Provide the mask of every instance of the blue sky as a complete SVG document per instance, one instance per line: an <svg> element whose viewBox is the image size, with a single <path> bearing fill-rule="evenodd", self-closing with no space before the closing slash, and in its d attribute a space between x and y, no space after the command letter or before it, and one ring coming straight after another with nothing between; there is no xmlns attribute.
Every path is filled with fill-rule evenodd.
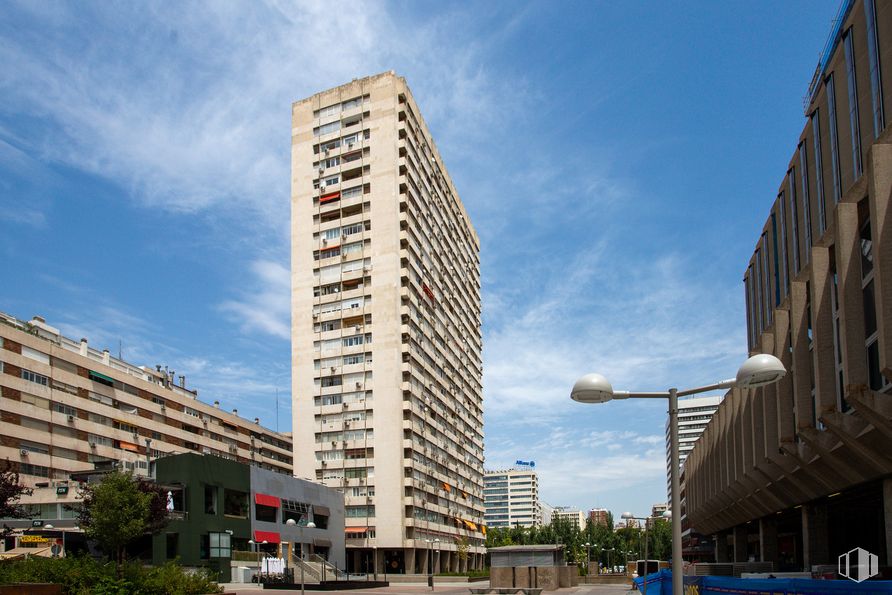
<svg viewBox="0 0 892 595"><path fill-rule="evenodd" d="M568 400L569 389L580 374L600 370L619 388L650 390L704 384L734 375L746 349L741 277L804 123L801 103L838 6L838 0L642 2L402 2L224 2L110 3L3 2L0 10L0 259L4 264L0 310L26 319L38 313L76 339L81 337L139 364L168 364L201 394L275 428L278 390L280 430L290 430L288 229L290 102L359 77L392 69L407 78L482 241L486 466L499 468L520 459L537 461L543 498L551 504L644 512L665 497L664 404L644 400L585 407Z"/></svg>

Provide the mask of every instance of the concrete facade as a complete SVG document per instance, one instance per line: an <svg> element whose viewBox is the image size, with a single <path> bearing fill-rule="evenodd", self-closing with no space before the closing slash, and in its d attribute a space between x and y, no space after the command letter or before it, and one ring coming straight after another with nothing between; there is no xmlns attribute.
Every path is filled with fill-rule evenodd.
<svg viewBox="0 0 892 595"><path fill-rule="evenodd" d="M435 564L445 571L483 565L483 440L479 257L479 241L405 80L391 72L357 80L292 104L292 342L294 455L296 475L321 481L344 492L346 500L348 568L367 572L371 563L391 573L424 573Z"/></svg>
<svg viewBox="0 0 892 595"><path fill-rule="evenodd" d="M765 224L744 275L749 351L771 353L782 360L789 373L781 382L755 390L731 390L686 461L686 513L696 530L716 535L716 558L774 561L776 570L805 569L817 564L836 564L837 556L860 546L892 564L892 541L888 530L892 499L886 485L892 475L892 402L889 398L892 363L892 136L888 123L892 113L892 3L854 0L845 2L808 92L805 113L807 119Z"/></svg>
<svg viewBox="0 0 892 595"><path fill-rule="evenodd" d="M290 437L262 427L258 420L250 421L198 399L198 391L185 387L185 375L177 381L174 371L136 366L89 346L87 339L71 340L38 316L28 322L0 313L0 459L9 459L20 473L20 481L35 491L21 500L37 517L58 527L74 527L74 513L62 506L77 501L76 483L70 474L92 470L96 464L113 464L142 476L149 474L149 460L175 453L195 452L268 468L288 475L292 474L292 450ZM31 526L28 520L7 521L11 527Z"/></svg>

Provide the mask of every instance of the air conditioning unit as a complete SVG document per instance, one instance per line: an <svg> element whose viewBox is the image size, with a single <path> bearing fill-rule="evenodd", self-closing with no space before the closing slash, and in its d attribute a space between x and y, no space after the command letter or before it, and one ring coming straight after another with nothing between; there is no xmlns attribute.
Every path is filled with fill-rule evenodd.
<svg viewBox="0 0 892 595"><path fill-rule="evenodd" d="M346 253L343 253L341 254L342 260L346 260L348 256Z"/></svg>
<svg viewBox="0 0 892 595"><path fill-rule="evenodd" d="M97 447L97 443L93 442L91 442L90 441L89 446L91 449L95 449Z"/></svg>
<svg viewBox="0 0 892 595"><path fill-rule="evenodd" d="M371 265L367 265L363 267L363 272L367 273L371 271Z"/></svg>
<svg viewBox="0 0 892 595"><path fill-rule="evenodd" d="M28 456L28 451L25 449L21 449L20 451L20 455L23 456Z"/></svg>
<svg viewBox="0 0 892 595"><path fill-rule="evenodd" d="M161 403L160 406L161 410L165 410L166 409L166 405L165 403Z"/></svg>
<svg viewBox="0 0 892 595"><path fill-rule="evenodd" d="M73 415L68 415L67 417L67 421L70 423L74 422L75 420L75 416Z"/></svg>
<svg viewBox="0 0 892 595"><path fill-rule="evenodd" d="M333 373L337 372L336 371L336 367L335 366L331 366L330 368L330 372Z"/></svg>
<svg viewBox="0 0 892 595"><path fill-rule="evenodd" d="M313 313L312 316L313 319L318 319L319 315L318 313Z"/></svg>
<svg viewBox="0 0 892 595"><path fill-rule="evenodd" d="M356 333L360 333L362 329L360 325L356 325L354 328L354 329Z"/></svg>
<svg viewBox="0 0 892 595"><path fill-rule="evenodd" d="M362 387L362 383L357 381L355 385L356 389L361 389Z"/></svg>
<svg viewBox="0 0 892 595"><path fill-rule="evenodd" d="M328 243L328 239L324 237L321 240L323 245L327 244Z"/></svg>

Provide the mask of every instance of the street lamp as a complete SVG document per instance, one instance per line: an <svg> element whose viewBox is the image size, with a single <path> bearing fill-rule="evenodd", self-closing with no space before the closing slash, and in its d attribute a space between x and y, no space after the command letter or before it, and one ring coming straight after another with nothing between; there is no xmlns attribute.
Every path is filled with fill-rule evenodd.
<svg viewBox="0 0 892 595"><path fill-rule="evenodd" d="M586 547L587 551L587 556L586 561L587 561L585 573L587 577L589 573L590 563L590 551L591 545L589 542L585 542L584 545Z"/></svg>
<svg viewBox="0 0 892 595"><path fill-rule="evenodd" d="M300 567L301 595L304 595L305 591L304 589L305 585L304 578L304 565L303 561L304 555L304 549L303 538L304 528L316 528L314 521L310 521L304 525L300 525L301 550L300 563ZM298 525L297 521L293 518L288 518L285 523L288 526L292 527ZM291 556L289 549L289 561Z"/></svg>
<svg viewBox="0 0 892 595"><path fill-rule="evenodd" d="M603 376L596 373L588 374L580 378L574 385L570 396L575 401L588 404L604 403L613 399L642 398L668 398L670 427L671 457L670 456L671 510L681 511L680 497L679 468L680 464L678 430L678 397L691 395L714 390L727 389L736 386L740 388L755 388L775 383L786 375L786 370L779 359L769 354L758 354L749 358L740 366L736 378L718 382L714 384L680 391L676 387L664 392L641 392L615 391L609 381ZM672 570L673 592L679 594L683 592L683 564L681 546L681 516L675 513L672 517Z"/></svg>

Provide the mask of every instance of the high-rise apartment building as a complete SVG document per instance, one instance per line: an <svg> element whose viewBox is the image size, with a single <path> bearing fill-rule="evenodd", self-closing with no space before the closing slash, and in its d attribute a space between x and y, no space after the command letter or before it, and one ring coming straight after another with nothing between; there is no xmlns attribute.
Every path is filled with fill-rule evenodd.
<svg viewBox="0 0 892 595"><path fill-rule="evenodd" d="M391 72L356 80L294 103L292 110L292 324L293 418L295 468L297 476L313 478L345 492L348 567L409 574L479 567L483 564L483 438L479 255L479 241L405 80Z"/></svg>
<svg viewBox="0 0 892 595"><path fill-rule="evenodd" d="M758 389L731 389L685 463L687 515L696 531L715 535L715 555L719 562L754 559L773 562L778 570L810 570L813 565L837 564L839 557L858 546L879 557L881 565L892 565L892 356L892 104L892 2L873 0L845 0L842 5L805 97L805 122L787 163L779 164L780 180L776 194L767 201L768 217L755 239L754 253L743 271L749 353L770 353L781 359L788 372L781 381Z"/></svg>
<svg viewBox="0 0 892 595"><path fill-rule="evenodd" d="M21 482L34 490L21 501L35 518L64 529L76 526L75 513L64 507L78 501L76 475L92 470L97 465L115 466L143 476L149 474L150 462L162 456L179 453L208 454L292 475L292 445L289 437L260 426L259 418L252 421L198 399L198 390L186 388L185 378L165 369L136 366L90 346L87 339L72 340L38 317L26 322L0 312L0 460L8 459L19 473ZM30 521L3 521L13 527L30 526Z"/></svg>
<svg viewBox="0 0 892 595"><path fill-rule="evenodd" d="M485 523L487 527L529 527L542 525L542 513L539 500L538 479L537 473L529 468L486 471L484 477L484 487Z"/></svg>
<svg viewBox="0 0 892 595"><path fill-rule="evenodd" d="M600 525L601 526L608 527L611 521L610 512L604 508L591 508L588 513L588 521L594 526Z"/></svg>

